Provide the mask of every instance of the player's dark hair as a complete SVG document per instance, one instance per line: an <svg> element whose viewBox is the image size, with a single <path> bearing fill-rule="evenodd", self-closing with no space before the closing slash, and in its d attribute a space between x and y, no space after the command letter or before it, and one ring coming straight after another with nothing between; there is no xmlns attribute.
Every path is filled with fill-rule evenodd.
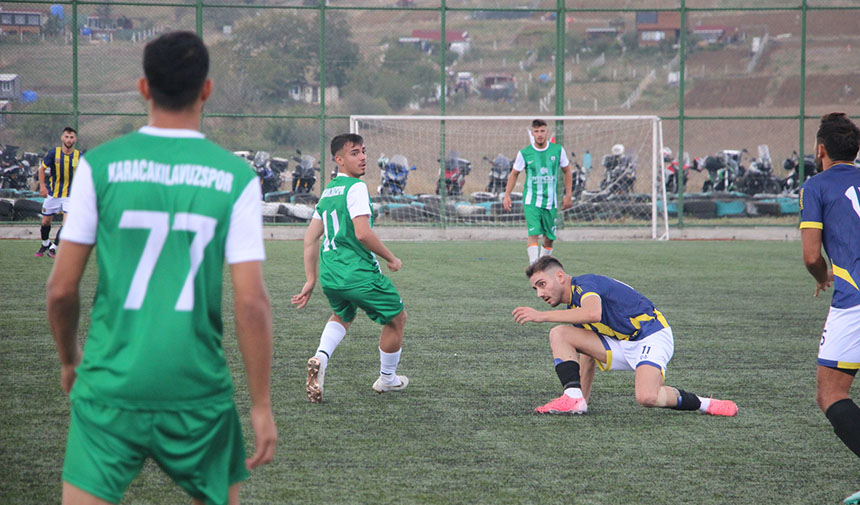
<svg viewBox="0 0 860 505"><path fill-rule="evenodd" d="M144 72L154 104L161 108L173 111L182 110L193 104L199 95L208 75L209 65L209 56L208 51L202 40L195 33L188 31L177 31L164 34L149 42L144 48L143 63Z"/></svg>
<svg viewBox="0 0 860 505"><path fill-rule="evenodd" d="M824 146L829 158L835 161L854 161L860 149L860 130L848 117L845 113L835 112L823 116L816 136L818 142Z"/></svg>
<svg viewBox="0 0 860 505"><path fill-rule="evenodd" d="M334 137L331 142L330 148L332 156L335 156L345 145L349 144L361 146L363 145L363 138L361 135L350 133L343 133L345 134L340 134Z"/></svg>
<svg viewBox="0 0 860 505"><path fill-rule="evenodd" d="M531 124L531 127L534 128L542 126L546 128L547 124L544 120L540 119L534 119Z"/></svg>
<svg viewBox="0 0 860 505"><path fill-rule="evenodd" d="M559 260L552 256L542 256L527 268L525 272L527 278L531 278L535 273L544 272L556 268L564 270L562 263Z"/></svg>
<svg viewBox="0 0 860 505"><path fill-rule="evenodd" d="M70 132L75 134L76 135L77 135L77 131L73 128L71 126L67 126L63 129L63 133Z"/></svg>

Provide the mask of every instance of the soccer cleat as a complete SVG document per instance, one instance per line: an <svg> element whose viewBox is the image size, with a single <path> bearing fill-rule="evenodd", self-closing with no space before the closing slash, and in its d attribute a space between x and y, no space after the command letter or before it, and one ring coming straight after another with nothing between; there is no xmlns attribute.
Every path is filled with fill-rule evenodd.
<svg viewBox="0 0 860 505"><path fill-rule="evenodd" d="M47 252L47 256L50 258L55 258L57 253L56 252L56 248L49 248Z"/></svg>
<svg viewBox="0 0 860 505"><path fill-rule="evenodd" d="M391 391L400 391L404 390L407 386L409 382L408 377L399 375L394 376L399 380L399 384L390 384L383 381L381 376L375 381L372 387L374 391L380 394Z"/></svg>
<svg viewBox="0 0 860 505"><path fill-rule="evenodd" d="M49 251L49 246L41 246L37 252L34 256L37 257L42 257L46 254L45 253Z"/></svg>
<svg viewBox="0 0 860 505"><path fill-rule="evenodd" d="M855 505L860 504L860 491L858 491L845 499L844 502L847 505Z"/></svg>
<svg viewBox="0 0 860 505"><path fill-rule="evenodd" d="M322 399L324 381L325 369L320 359L315 356L308 359L308 373L306 385L306 389L307 395L311 403L321 403Z"/></svg>
<svg viewBox="0 0 860 505"><path fill-rule="evenodd" d="M720 400L711 398L710 403L705 412L710 415L721 416L735 416L738 412L738 408L736 404L729 400Z"/></svg>
<svg viewBox="0 0 860 505"><path fill-rule="evenodd" d="M563 394L562 396L540 407L535 408L535 413L548 414L566 414L570 415L579 414L583 414L587 412L587 404L584 398L579 398L575 399Z"/></svg>

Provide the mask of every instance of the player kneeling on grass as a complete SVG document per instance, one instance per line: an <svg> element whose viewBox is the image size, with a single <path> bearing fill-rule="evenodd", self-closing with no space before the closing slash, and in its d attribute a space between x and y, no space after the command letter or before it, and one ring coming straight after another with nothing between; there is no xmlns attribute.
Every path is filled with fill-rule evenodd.
<svg viewBox="0 0 860 505"><path fill-rule="evenodd" d="M366 184L359 179L366 173L366 151L362 137L356 134L340 134L331 141L331 151L338 168L338 174L323 191L304 239L304 260L306 281L300 293L292 297L292 302L300 309L307 304L315 286L318 268L322 288L334 313L324 328L316 354L308 360L307 395L312 404L322 402L325 371L330 357L345 335L359 307L373 320L383 326L379 342L380 364L380 375L371 388L378 393L404 390L408 384L408 378L395 374L400 358L406 314L402 300L394 285L381 271L376 254L386 260L389 271L395 272L401 269L402 263L382 242L372 229L373 220L371 201Z"/></svg>
<svg viewBox="0 0 860 505"><path fill-rule="evenodd" d="M591 274L573 277L566 273L560 261L550 255L540 258L525 271L538 296L554 307L562 303L568 304L567 311L539 311L530 307L517 307L513 312L514 320L521 325L527 322L545 322L568 323L552 328L549 336L556 371L564 389L564 395L534 410L543 414L583 414L587 412L587 404L593 380L595 359L602 370L635 370L635 393L637 402L646 407L663 407L678 410L698 410L712 415L735 416L739 408L732 401L698 397L692 393L664 385L665 368L674 351L673 335L668 323L652 302L629 286L612 278Z"/></svg>

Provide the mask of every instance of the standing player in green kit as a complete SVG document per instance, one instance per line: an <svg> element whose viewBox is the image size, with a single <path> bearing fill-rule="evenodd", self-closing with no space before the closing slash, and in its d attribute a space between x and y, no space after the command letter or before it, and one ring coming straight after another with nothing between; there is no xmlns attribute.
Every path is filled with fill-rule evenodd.
<svg viewBox="0 0 860 505"><path fill-rule="evenodd" d="M306 281L300 293L292 297L292 302L301 310L308 302L316 285L318 269L322 288L334 313L324 328L316 354L308 360L307 395L312 404L322 402L325 371L332 353L344 337L359 307L373 320L383 326L379 342L380 375L371 388L378 393L404 390L408 384L408 378L395 374L400 358L406 314L401 297L391 281L382 274L376 255L383 257L390 272L400 271L402 263L382 242L372 229L372 207L367 185L359 179L366 173L366 152L362 137L356 134L340 134L331 141L331 151L338 168L338 174L323 191L304 239L304 260Z"/></svg>
<svg viewBox="0 0 860 505"><path fill-rule="evenodd" d="M548 256L552 254L553 243L556 238L556 215L558 204L557 176L560 168L564 175L564 185L565 191L562 204L563 210L572 206L572 174L570 170L568 158L564 149L561 145L548 141L547 123L541 119L534 119L531 126L531 134L534 139L533 143L518 152L507 184L503 202L504 210L511 211L511 195L520 173L525 171L526 175L523 194L523 206L528 232L527 249L529 264L533 264L540 256ZM543 236L543 245L539 245L539 236Z"/></svg>
<svg viewBox="0 0 860 505"><path fill-rule="evenodd" d="M209 141L197 130L204 104L212 90L208 52L201 39L191 32L175 32L162 35L145 46L143 59L144 75L137 86L149 106L149 126L93 149L80 160L71 193L67 223L47 288L48 315L62 366L61 385L71 398L71 416L63 474L63 504L117 504L147 458L151 458L199 504L238 505L240 482L248 478L248 470L272 460L277 438L270 400L270 376L272 345L271 313L262 273L263 250L260 183L244 161ZM255 436L255 454L246 460L241 424L233 398L234 387L222 348L222 278L225 259L229 265L233 285L236 328L250 392L250 420ZM99 278L84 352L78 347L79 283L92 250L96 243Z"/></svg>

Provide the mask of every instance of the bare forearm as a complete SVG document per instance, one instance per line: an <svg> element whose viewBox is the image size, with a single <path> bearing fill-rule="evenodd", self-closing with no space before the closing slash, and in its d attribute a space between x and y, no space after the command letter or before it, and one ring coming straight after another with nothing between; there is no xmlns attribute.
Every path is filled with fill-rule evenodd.
<svg viewBox="0 0 860 505"><path fill-rule="evenodd" d="M375 254L390 262L396 258L372 230L367 230L369 231L359 237L357 237L362 244Z"/></svg>
<svg viewBox="0 0 860 505"><path fill-rule="evenodd" d="M826 282L828 279L828 267L827 262L820 254L816 260L806 264L806 267L809 273L814 277L817 282L822 283Z"/></svg>
<svg viewBox="0 0 860 505"><path fill-rule="evenodd" d="M595 316L594 312L581 308L572 308L563 310L552 310L541 312L541 322L565 323L572 324L585 324L599 322L600 318L599 315Z"/></svg>
<svg viewBox="0 0 860 505"><path fill-rule="evenodd" d="M235 306L236 328L238 338L239 348L244 361L249 392L253 406L267 406L271 405L270 394L270 383L272 352L272 317L267 293L264 288L256 297L236 299Z"/></svg>
<svg viewBox="0 0 860 505"><path fill-rule="evenodd" d="M563 168L564 182L564 189L567 195L572 195L572 172L570 166Z"/></svg>
<svg viewBox="0 0 860 505"><path fill-rule="evenodd" d="M56 345L61 365L76 365L80 360L80 351L77 339L77 332L80 310L79 293L76 291L59 295L49 292L47 300L47 311L52 334Z"/></svg>
<svg viewBox="0 0 860 505"><path fill-rule="evenodd" d="M509 176L506 186L505 196L510 196L514 188L515 188L519 173L519 172L513 170Z"/></svg>
<svg viewBox="0 0 860 505"><path fill-rule="evenodd" d="M318 239L313 241L305 241L304 248L304 264L306 277L306 281L315 283L318 275L319 249L319 242Z"/></svg>

